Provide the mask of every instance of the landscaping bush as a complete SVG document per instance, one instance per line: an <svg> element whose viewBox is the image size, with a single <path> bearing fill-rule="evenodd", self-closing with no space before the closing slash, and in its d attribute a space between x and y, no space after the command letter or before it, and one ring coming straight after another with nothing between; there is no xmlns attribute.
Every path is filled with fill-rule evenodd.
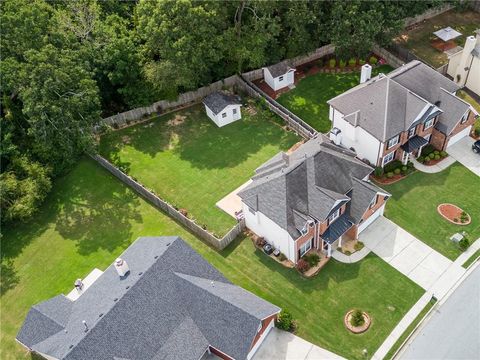
<svg viewBox="0 0 480 360"><path fill-rule="evenodd" d="M333 58L329 60L329 66L330 68L334 68L336 65L336 60L337 59Z"/></svg>
<svg viewBox="0 0 480 360"><path fill-rule="evenodd" d="M396 168L394 171L395 176L396 175L399 175L401 173L401 169L400 168Z"/></svg>
<svg viewBox="0 0 480 360"><path fill-rule="evenodd" d="M401 169L401 173L405 175L407 173L408 169L408 167L406 166L402 166Z"/></svg>
<svg viewBox="0 0 480 360"><path fill-rule="evenodd" d="M351 255L351 251L347 250L344 252L345 255L350 256Z"/></svg>
<svg viewBox="0 0 480 360"><path fill-rule="evenodd" d="M286 254L280 253L279 258L279 260L283 262L283 261L287 260L287 257L284 255Z"/></svg>
<svg viewBox="0 0 480 360"><path fill-rule="evenodd" d="M459 241L458 245L459 245L460 250L465 251L467 250L470 244L468 239L464 237L463 239Z"/></svg>
<svg viewBox="0 0 480 360"><path fill-rule="evenodd" d="M439 154L435 154L437 155L434 155L434 159L436 160L440 160L441 156Z"/></svg>
<svg viewBox="0 0 480 360"><path fill-rule="evenodd" d="M346 65L346 61L345 61L341 59L339 62L339 67L343 69L343 67L344 69Z"/></svg>
<svg viewBox="0 0 480 360"><path fill-rule="evenodd" d="M359 59L358 63L359 61L359 65L363 65L367 62L365 60L361 59Z"/></svg>
<svg viewBox="0 0 480 360"><path fill-rule="evenodd" d="M378 59L376 57L372 56L369 58L369 63L372 65L376 65L378 61Z"/></svg>
<svg viewBox="0 0 480 360"><path fill-rule="evenodd" d="M351 325L355 327L357 327L362 326L365 322L362 311L358 309L355 309L351 315L350 322Z"/></svg>
<svg viewBox="0 0 480 360"><path fill-rule="evenodd" d="M297 269L302 273L303 273L310 269L310 266L308 262L302 258L302 259L299 260L297 264Z"/></svg>
<svg viewBox="0 0 480 360"><path fill-rule="evenodd" d="M319 264L320 258L318 254L314 253L311 253L306 255L302 258L308 263L309 267L313 267Z"/></svg>
<svg viewBox="0 0 480 360"><path fill-rule="evenodd" d="M464 223L468 221L468 216L466 212L464 211L461 213L460 220L463 224Z"/></svg>
<svg viewBox="0 0 480 360"><path fill-rule="evenodd" d="M414 167L414 166L413 162L409 161L407 163L407 168L409 169L413 169Z"/></svg>
<svg viewBox="0 0 480 360"><path fill-rule="evenodd" d="M432 144L428 144L422 149L421 154L421 155L425 157L429 155L430 154L436 150Z"/></svg>
<svg viewBox="0 0 480 360"><path fill-rule="evenodd" d="M323 67L324 65L323 59L321 59L317 60L317 63L316 63L319 68Z"/></svg>
<svg viewBox="0 0 480 360"><path fill-rule="evenodd" d="M435 155L433 152L428 155L428 156L430 159L434 159Z"/></svg>
<svg viewBox="0 0 480 360"><path fill-rule="evenodd" d="M392 172L396 169L399 168L401 168L402 164L401 161L397 160L395 160L385 165L384 170L385 173Z"/></svg>
<svg viewBox="0 0 480 360"><path fill-rule="evenodd" d="M355 58L350 58L352 59L349 59L348 63L350 67L354 67L355 66L357 62Z"/></svg>
<svg viewBox="0 0 480 360"><path fill-rule="evenodd" d="M383 176L384 172L383 168L378 166L376 168L375 166L374 174L376 177L380 177Z"/></svg>
<svg viewBox="0 0 480 360"><path fill-rule="evenodd" d="M278 316L277 320L277 324L276 324L279 329L286 331L292 331L294 328L294 323L293 316L286 310L282 310Z"/></svg>
<svg viewBox="0 0 480 360"><path fill-rule="evenodd" d="M436 155L439 155L440 153L440 151L436 150L435 149L433 153Z"/></svg>
<svg viewBox="0 0 480 360"><path fill-rule="evenodd" d="M444 151L441 151L440 154L441 157L444 158L448 156L448 153Z"/></svg>
<svg viewBox="0 0 480 360"><path fill-rule="evenodd" d="M357 241L354 246L354 248L357 252L358 251L364 248L364 243L360 241Z"/></svg>
<svg viewBox="0 0 480 360"><path fill-rule="evenodd" d="M391 179L389 178L393 178L394 173L393 172L389 172L386 174L387 178Z"/></svg>

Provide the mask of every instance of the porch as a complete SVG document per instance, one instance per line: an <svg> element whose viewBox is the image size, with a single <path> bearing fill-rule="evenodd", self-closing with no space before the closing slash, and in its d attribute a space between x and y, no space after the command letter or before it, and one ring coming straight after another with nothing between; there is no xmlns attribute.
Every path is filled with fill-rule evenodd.
<svg viewBox="0 0 480 360"><path fill-rule="evenodd" d="M352 239L352 236L348 235L348 233L354 226L354 220L347 215L343 213L339 218L334 221L328 228L320 237L321 243L321 248L323 252L328 256L326 257L331 257L333 252L338 248L336 247L342 247L344 242Z"/></svg>
<svg viewBox="0 0 480 360"><path fill-rule="evenodd" d="M428 140L422 137L415 135L400 147L403 151L401 161L405 165L407 164L410 158L415 158L420 156L423 147L429 143Z"/></svg>

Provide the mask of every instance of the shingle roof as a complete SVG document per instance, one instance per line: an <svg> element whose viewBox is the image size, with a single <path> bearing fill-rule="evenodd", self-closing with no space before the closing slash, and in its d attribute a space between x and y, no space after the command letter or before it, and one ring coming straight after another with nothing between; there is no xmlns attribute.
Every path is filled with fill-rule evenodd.
<svg viewBox="0 0 480 360"><path fill-rule="evenodd" d="M17 337L20 342L33 350L61 359L187 359L198 360L210 345L237 359L245 359L262 319L278 312L279 308L232 284L179 237L142 237L130 246L121 256L127 263L130 269L130 275L121 280L112 264L75 302L61 295L32 307ZM89 330L85 331L83 320L87 323Z"/></svg>
<svg viewBox="0 0 480 360"><path fill-rule="evenodd" d="M450 131L459 120L458 115L460 104L450 98L457 98L452 94L459 89L458 85L428 66L418 61L413 61L385 75L380 75L363 84L359 85L328 101L330 105L345 115L344 119L355 126L360 126L381 141L385 141L416 124L425 121L436 113L443 112L437 123L438 129L446 128ZM454 111L449 108L453 103ZM451 94L446 97L445 92Z"/></svg>
<svg viewBox="0 0 480 360"><path fill-rule="evenodd" d="M282 62L272 65L268 67L267 68L271 74L274 78L278 77L287 73L289 70L294 69L289 62L285 61L282 61Z"/></svg>
<svg viewBox="0 0 480 360"><path fill-rule="evenodd" d="M238 194L244 203L253 209L262 213L288 232L295 239L300 235L300 231L307 220L302 219L317 219L322 221L327 218L334 208L340 204L351 200L347 194L352 188L355 179L361 181L371 173L373 169L356 158L352 152L334 145L323 134L310 140L298 148L289 155L282 153L282 156L276 156L274 161L267 162L270 166L263 165L257 170L252 182Z"/></svg>
<svg viewBox="0 0 480 360"><path fill-rule="evenodd" d="M241 105L241 101L239 97L235 95L226 94L219 91L217 91L210 94L204 98L203 103L205 105L216 115L224 110L227 106L232 105Z"/></svg>
<svg viewBox="0 0 480 360"><path fill-rule="evenodd" d="M439 120L436 125L437 130L438 130L445 134L449 135L461 119L464 114L470 109L470 105L461 99L445 90L446 89L441 89L439 96L440 107L445 111L440 115Z"/></svg>
<svg viewBox="0 0 480 360"><path fill-rule="evenodd" d="M371 202L374 198L377 193L389 194L374 184L368 181L364 181L357 179L353 179L351 194L350 192L349 195L352 199L349 205L349 212L355 223L359 223L363 215L368 208Z"/></svg>

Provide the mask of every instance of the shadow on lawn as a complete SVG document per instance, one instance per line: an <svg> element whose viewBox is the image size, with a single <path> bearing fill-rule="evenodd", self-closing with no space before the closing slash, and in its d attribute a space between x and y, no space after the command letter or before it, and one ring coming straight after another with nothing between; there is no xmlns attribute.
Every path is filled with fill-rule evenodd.
<svg viewBox="0 0 480 360"><path fill-rule="evenodd" d="M15 269L12 259L4 260L2 259L1 267L0 271L1 275L0 280L0 296L4 295L7 291L15 287L19 281L19 278Z"/></svg>

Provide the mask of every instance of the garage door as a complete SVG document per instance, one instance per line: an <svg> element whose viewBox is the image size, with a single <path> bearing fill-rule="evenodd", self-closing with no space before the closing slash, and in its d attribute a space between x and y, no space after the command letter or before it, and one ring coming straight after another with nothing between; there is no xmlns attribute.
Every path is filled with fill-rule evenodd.
<svg viewBox="0 0 480 360"><path fill-rule="evenodd" d="M472 126L469 126L451 138L448 143L447 148L452 145L454 144L466 136L468 136L470 133Z"/></svg>
<svg viewBox="0 0 480 360"><path fill-rule="evenodd" d="M380 216L383 215L384 211L385 204L374 213L366 220L361 223L358 227L358 231L357 236L364 230L374 221Z"/></svg>

